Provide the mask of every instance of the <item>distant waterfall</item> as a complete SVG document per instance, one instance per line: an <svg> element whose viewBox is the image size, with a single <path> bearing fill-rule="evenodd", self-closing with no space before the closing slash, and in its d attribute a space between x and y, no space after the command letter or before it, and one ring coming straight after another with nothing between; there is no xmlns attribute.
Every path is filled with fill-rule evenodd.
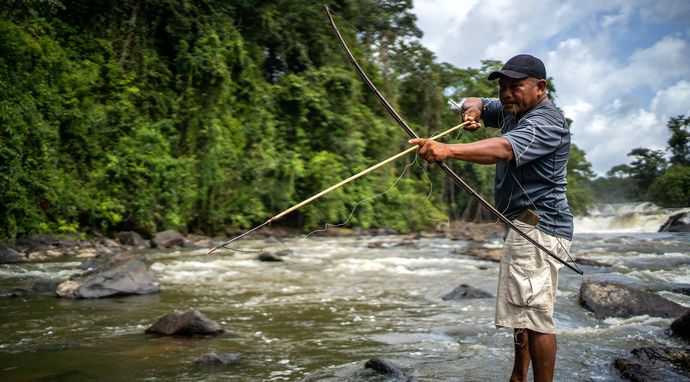
<svg viewBox="0 0 690 382"><path fill-rule="evenodd" d="M589 210L587 214L575 217L575 232L585 233L586 232L657 232L670 216L676 213L684 211L690 211L690 209L668 209L659 207L650 202L641 202L639 203L625 203L603 204L597 205Z"/></svg>

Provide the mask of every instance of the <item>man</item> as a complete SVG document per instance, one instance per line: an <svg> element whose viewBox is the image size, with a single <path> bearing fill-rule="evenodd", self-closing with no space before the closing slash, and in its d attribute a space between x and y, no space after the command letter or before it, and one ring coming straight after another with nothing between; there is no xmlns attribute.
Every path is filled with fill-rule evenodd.
<svg viewBox="0 0 690 382"><path fill-rule="evenodd" d="M445 144L426 139L413 139L408 142L420 145L419 155L431 162L456 159L483 164L496 164L495 187L495 206L519 228L550 250L565 259L572 239L573 221L566 198L566 169L570 140L569 128L562 114L547 97L546 71L543 62L534 56L521 54L508 60L501 70L490 73L489 80L499 79L499 99L469 98L462 105L462 118L469 123L465 128L473 131L480 127L480 118L488 126L500 128L502 135L467 144ZM535 381L552 381L557 347L553 317L554 296L557 289L558 270L562 265L511 230L506 237L501 258L496 309L496 326L514 328L515 358L511 381L526 381L529 367L531 361Z"/></svg>

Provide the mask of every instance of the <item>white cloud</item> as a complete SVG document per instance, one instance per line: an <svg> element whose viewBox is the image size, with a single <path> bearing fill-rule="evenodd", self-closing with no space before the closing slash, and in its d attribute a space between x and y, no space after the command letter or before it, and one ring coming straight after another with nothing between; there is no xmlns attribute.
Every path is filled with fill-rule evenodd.
<svg viewBox="0 0 690 382"><path fill-rule="evenodd" d="M665 124L669 117L690 112L690 1L660 0L593 0L564 2L555 0L488 0L480 2L423 1L416 0L415 12L419 9L420 26L426 35L423 41L440 59L461 67L479 67L481 59L505 60L517 53L531 53L543 58L557 90L557 102L568 118L573 119L573 141L584 150L595 171L603 174L614 165L630 162L627 153L638 146L661 150L666 145L667 135Z"/></svg>
<svg viewBox="0 0 690 382"><path fill-rule="evenodd" d="M679 82L663 90L657 92L651 103L651 109L656 113L660 115L666 119L680 115L690 116L690 82L686 81L679 81Z"/></svg>

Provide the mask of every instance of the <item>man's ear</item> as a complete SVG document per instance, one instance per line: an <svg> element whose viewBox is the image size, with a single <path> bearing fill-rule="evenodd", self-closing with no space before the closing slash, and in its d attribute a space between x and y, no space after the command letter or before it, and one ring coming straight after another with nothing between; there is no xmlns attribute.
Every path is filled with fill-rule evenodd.
<svg viewBox="0 0 690 382"><path fill-rule="evenodd" d="M537 82L538 94L540 95L545 94L546 90L546 84L547 86L546 80L538 80Z"/></svg>

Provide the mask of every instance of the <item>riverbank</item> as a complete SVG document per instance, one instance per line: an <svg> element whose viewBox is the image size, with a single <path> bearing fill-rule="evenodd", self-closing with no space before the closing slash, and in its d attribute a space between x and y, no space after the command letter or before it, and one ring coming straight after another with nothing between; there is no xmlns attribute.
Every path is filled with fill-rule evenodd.
<svg viewBox="0 0 690 382"><path fill-rule="evenodd" d="M176 231L169 230L157 233L151 240L146 240L136 232L118 232L112 237L99 236L88 238L81 238L75 235L52 236L48 235L37 235L18 239L10 243L0 243L0 263L39 262L74 259L83 260L96 257L105 257L121 253L140 251L151 249L185 249L212 248L227 241L228 237L209 237L201 235L191 234L184 236ZM453 240L466 240L475 242L480 245L503 237L506 228L500 223L478 223L455 221L450 223L440 224L436 229L403 236L409 240L421 238L447 238ZM327 230L314 232L311 236L324 237L337 237L397 235L395 231L384 228L366 230L332 227ZM298 230L281 227L269 227L253 232L249 238L269 240L281 240L300 237L305 234ZM230 235L239 235L245 231L235 230ZM236 244L242 246L242 241Z"/></svg>

